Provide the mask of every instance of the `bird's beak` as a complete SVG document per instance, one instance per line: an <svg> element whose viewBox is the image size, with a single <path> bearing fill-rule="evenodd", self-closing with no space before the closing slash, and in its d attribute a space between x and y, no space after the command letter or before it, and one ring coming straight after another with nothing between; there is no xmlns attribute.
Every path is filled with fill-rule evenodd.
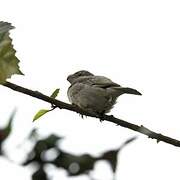
<svg viewBox="0 0 180 180"><path fill-rule="evenodd" d="M69 81L69 75L67 78L67 81Z"/></svg>
<svg viewBox="0 0 180 180"><path fill-rule="evenodd" d="M72 74L71 76L70 74L67 78L68 79L66 80L70 82Z"/></svg>

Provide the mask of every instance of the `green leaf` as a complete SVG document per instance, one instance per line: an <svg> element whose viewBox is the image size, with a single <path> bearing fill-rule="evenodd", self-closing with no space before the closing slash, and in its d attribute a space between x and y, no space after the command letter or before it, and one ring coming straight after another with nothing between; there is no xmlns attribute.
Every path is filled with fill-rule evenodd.
<svg viewBox="0 0 180 180"><path fill-rule="evenodd" d="M56 89L51 95L50 97L54 99L56 98L59 93L60 89Z"/></svg>
<svg viewBox="0 0 180 180"><path fill-rule="evenodd" d="M33 119L33 122L40 118L40 117L44 115L48 112L52 110L42 109L38 111L35 115Z"/></svg>
<svg viewBox="0 0 180 180"><path fill-rule="evenodd" d="M11 24L6 22L0 21L0 34L5 33L10 30L15 28L11 25Z"/></svg>
<svg viewBox="0 0 180 180"><path fill-rule="evenodd" d="M9 36L9 30L13 29L14 27L9 23L0 21L0 84L5 82L7 78L9 78L14 74L19 74L23 75L23 74L20 70L18 63L19 63L19 59L15 56L16 51L15 50L13 47L12 40Z"/></svg>

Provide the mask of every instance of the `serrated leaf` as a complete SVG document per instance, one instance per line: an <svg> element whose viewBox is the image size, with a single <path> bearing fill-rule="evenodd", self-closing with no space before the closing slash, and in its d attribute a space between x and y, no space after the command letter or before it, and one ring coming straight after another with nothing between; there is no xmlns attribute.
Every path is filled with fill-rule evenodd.
<svg viewBox="0 0 180 180"><path fill-rule="evenodd" d="M51 111L46 109L42 109L38 111L35 115L33 119L33 122L40 118L40 117L44 115L48 112Z"/></svg>
<svg viewBox="0 0 180 180"><path fill-rule="evenodd" d="M54 99L56 98L59 93L60 89L56 89L51 95L50 97Z"/></svg>
<svg viewBox="0 0 180 180"><path fill-rule="evenodd" d="M0 33L5 33L10 30L15 28L14 27L14 25L13 27L10 23L6 22L0 21Z"/></svg>
<svg viewBox="0 0 180 180"><path fill-rule="evenodd" d="M12 39L9 36L9 30L13 29L14 27L9 23L0 21L0 83L4 83L5 82L7 78L9 78L14 74L19 74L23 75L23 74L20 70L18 63L19 63L19 59L15 56L16 51L15 50L13 47L12 43Z"/></svg>

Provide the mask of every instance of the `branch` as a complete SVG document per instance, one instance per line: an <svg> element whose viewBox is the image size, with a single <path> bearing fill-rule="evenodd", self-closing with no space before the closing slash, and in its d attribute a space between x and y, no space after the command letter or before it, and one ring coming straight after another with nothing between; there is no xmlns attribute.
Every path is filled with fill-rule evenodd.
<svg viewBox="0 0 180 180"><path fill-rule="evenodd" d="M101 120L105 120L114 123L123 127L126 128L136 131L142 134L146 135L150 138L158 140L156 141L158 142L162 141L164 142L175 146L180 147L180 141L167 136L165 136L159 133L154 132L143 126L139 126L135 124L130 123L121 119L116 118L112 115L95 116L90 114L90 113L84 111L76 106L51 98L37 91L33 91L29 89L25 88L9 82L6 82L6 83L2 85L5 86L11 89L22 93L36 98L52 104L57 107L61 109L64 109L76 112L86 116L98 118Z"/></svg>

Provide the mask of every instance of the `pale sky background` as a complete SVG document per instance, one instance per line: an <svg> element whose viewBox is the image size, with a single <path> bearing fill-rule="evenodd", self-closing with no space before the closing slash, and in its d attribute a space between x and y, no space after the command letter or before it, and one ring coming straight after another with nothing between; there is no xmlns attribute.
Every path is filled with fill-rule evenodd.
<svg viewBox="0 0 180 180"><path fill-rule="evenodd" d="M73 73L78 70L85 69L97 75L103 75L124 86L135 88L141 92L143 96L122 95L111 113L115 116L136 124L145 126L153 130L180 140L180 86L179 82L180 72L180 1L170 0L128 0L124 1L106 0L35 0L27 1L23 0L1 1L0 20L10 22L17 28L11 31L11 35L18 57L21 61L20 66L25 76L13 76L11 82L36 90L48 95L56 88L60 88L58 99L68 102L66 92L69 84L66 80L67 75ZM32 128L37 127L42 134L57 133L66 137L62 147L72 153L91 153L95 155L106 150L117 147L126 139L138 134L139 139L124 149L120 156L117 174L117 179L128 180L136 179L143 180L161 179L166 180L170 179L179 180L180 154L180 149L162 142L157 144L155 140L149 139L145 136L107 122L100 123L97 119L90 118L82 119L78 114L64 110L55 110L34 123L32 123L33 116L39 109L51 107L44 102L13 91L2 86L0 90L1 107L0 112L0 125L4 125L14 107L18 109L14 124L14 132L6 144L11 158L18 161L22 158L23 153L13 149L24 140ZM30 180L31 169L18 167L1 158L0 160L1 178L8 180L16 179L21 180ZM108 166L102 163L98 165L92 175L99 180L111 180L111 173ZM61 170L57 173L52 167L48 173L53 176L53 180L62 179L67 179L65 171ZM86 176L68 179L87 180Z"/></svg>

